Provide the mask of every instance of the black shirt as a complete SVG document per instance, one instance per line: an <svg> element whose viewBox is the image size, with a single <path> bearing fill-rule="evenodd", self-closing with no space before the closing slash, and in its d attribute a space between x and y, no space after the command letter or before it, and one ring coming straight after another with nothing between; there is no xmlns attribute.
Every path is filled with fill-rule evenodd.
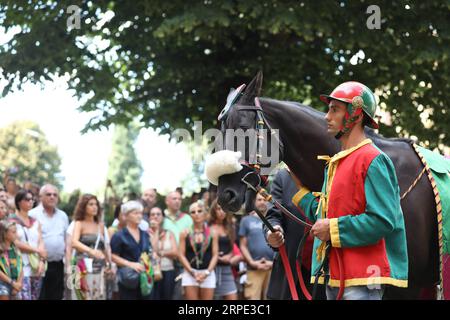
<svg viewBox="0 0 450 320"><path fill-rule="evenodd" d="M232 246L230 238L227 236L219 236L219 256L221 252L223 254L221 255L226 255L232 252ZM224 265L223 263L219 262L217 263L220 265Z"/></svg>
<svg viewBox="0 0 450 320"><path fill-rule="evenodd" d="M134 262L139 262L140 257L142 252L147 252L148 254L151 250L151 246L148 233L145 232L139 229L140 235L140 239L138 244L126 227L114 234L111 240L111 249L112 253L117 255L126 260Z"/></svg>
<svg viewBox="0 0 450 320"><path fill-rule="evenodd" d="M188 234L185 240L185 249L186 247L185 254L187 259L190 263L191 267L198 270L207 269L212 258L212 238L209 234L208 246L203 254L201 254L203 242L194 244L199 260L200 260L198 266L197 263L196 254L195 254L191 244L191 236L192 235Z"/></svg>

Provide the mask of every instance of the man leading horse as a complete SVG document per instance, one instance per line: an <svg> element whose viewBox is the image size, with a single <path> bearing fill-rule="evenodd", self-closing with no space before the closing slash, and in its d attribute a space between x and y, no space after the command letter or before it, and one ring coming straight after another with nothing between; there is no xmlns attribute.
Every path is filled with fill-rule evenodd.
<svg viewBox="0 0 450 320"><path fill-rule="evenodd" d="M332 157L320 156L318 158L327 162L322 190L319 194L306 189L298 178L293 175L299 190L292 200L314 224L310 232L315 237L313 253L311 274L320 274L319 268L326 265L325 273L317 279L313 276L311 280L326 284L327 299L332 300L339 297L345 300L378 300L382 298L384 285L390 285L404 288L408 286L408 258L404 219L400 203L400 192L394 166L390 158L369 140L364 133L364 126L379 128L374 118L376 108L376 99L371 90L363 84L356 82L345 82L337 87L330 95L321 95L320 99L330 107L326 116L328 134L333 135L341 143L341 151ZM270 245L276 248L283 243L282 228L273 233L268 231L267 237Z"/></svg>

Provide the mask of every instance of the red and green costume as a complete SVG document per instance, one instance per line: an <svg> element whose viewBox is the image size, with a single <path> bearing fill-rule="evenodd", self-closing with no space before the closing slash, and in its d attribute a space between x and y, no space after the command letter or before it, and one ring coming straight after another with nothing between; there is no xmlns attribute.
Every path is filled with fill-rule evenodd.
<svg viewBox="0 0 450 320"><path fill-rule="evenodd" d="M341 249L345 287L363 285L387 284L399 287L408 287L408 263L407 246L404 221L400 201L399 188L394 167L390 158L373 144L369 138L358 145L348 150L341 151L331 158L327 157L318 157L328 161L325 171L324 185L321 193L312 193L304 187L292 198L293 203L301 208L311 222L321 218L330 218L330 230L332 247ZM340 273L335 249L331 250L329 258L330 278L328 285L332 287L340 287ZM324 245L319 239L315 237L313 253L311 274L315 274L320 265L323 258ZM323 278L318 281L323 284Z"/></svg>

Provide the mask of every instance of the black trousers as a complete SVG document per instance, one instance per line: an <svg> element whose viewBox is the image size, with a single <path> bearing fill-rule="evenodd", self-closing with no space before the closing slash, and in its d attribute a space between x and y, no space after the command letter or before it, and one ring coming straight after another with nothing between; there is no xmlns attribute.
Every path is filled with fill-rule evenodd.
<svg viewBox="0 0 450 320"><path fill-rule="evenodd" d="M64 265L63 261L57 261L55 262L48 262L48 268L44 277L41 291L39 299L42 300L62 300L64 292Z"/></svg>
<svg viewBox="0 0 450 320"><path fill-rule="evenodd" d="M160 281L156 282L155 282L152 293L151 294L151 300L170 300L172 299L175 286L175 270L170 270L172 271L162 271L163 277Z"/></svg>
<svg viewBox="0 0 450 320"><path fill-rule="evenodd" d="M151 296L143 296L141 295L141 291L139 287L135 289L129 289L124 286L119 282L118 284L119 290L119 299L122 300L149 300Z"/></svg>

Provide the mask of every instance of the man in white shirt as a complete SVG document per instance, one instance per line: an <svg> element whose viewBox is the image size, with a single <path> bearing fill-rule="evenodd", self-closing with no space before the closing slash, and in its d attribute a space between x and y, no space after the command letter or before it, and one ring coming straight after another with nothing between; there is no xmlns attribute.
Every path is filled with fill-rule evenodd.
<svg viewBox="0 0 450 320"><path fill-rule="evenodd" d="M29 215L40 222L42 227L42 235L45 247L48 254L48 268L44 278L40 296L40 300L62 300L64 289L64 264L63 260L65 255L66 233L69 221L66 213L56 207L58 203L58 189L54 186L50 184L46 184L40 190L39 194L41 203L35 208L29 211Z"/></svg>

